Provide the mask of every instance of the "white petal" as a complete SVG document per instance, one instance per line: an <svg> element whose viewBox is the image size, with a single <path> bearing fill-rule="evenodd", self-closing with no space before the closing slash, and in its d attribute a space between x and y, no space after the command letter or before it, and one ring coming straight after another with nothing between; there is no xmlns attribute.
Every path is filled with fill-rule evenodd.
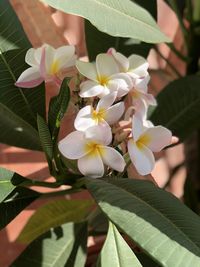
<svg viewBox="0 0 200 267"><path fill-rule="evenodd" d="M134 83L134 87L137 91L138 90L143 93L147 93L148 89L148 84L150 80L150 76L148 74L147 76L141 79L142 78L139 78L135 79Z"/></svg>
<svg viewBox="0 0 200 267"><path fill-rule="evenodd" d="M119 69L117 64L112 56L108 54L104 53L100 54L96 57L96 65L97 73L99 77L103 76L105 77L109 77L114 74L119 72Z"/></svg>
<svg viewBox="0 0 200 267"><path fill-rule="evenodd" d="M38 65L39 64L40 64L42 53L42 51L45 46L46 45L43 46L36 49L35 48L35 53L34 57L35 55L35 59Z"/></svg>
<svg viewBox="0 0 200 267"><path fill-rule="evenodd" d="M126 74L121 73L119 74L113 75L111 76L112 80L107 84L110 86L111 82L118 85L118 95L116 96L121 97L127 94L132 87L133 85L133 83L129 76Z"/></svg>
<svg viewBox="0 0 200 267"><path fill-rule="evenodd" d="M62 68L70 67L74 65L75 65L75 47L72 45L63 46L56 49L55 53L54 60L57 60L59 63L59 67Z"/></svg>
<svg viewBox="0 0 200 267"><path fill-rule="evenodd" d="M74 122L74 127L75 125L76 130L80 131L84 131L88 128L93 126L96 125L95 120L93 120L91 115L92 107L88 105L88 106L85 107L81 109L78 113Z"/></svg>
<svg viewBox="0 0 200 267"><path fill-rule="evenodd" d="M56 50L52 47L49 45L45 45L45 62L46 72L49 73L51 72L52 63L54 62L54 57Z"/></svg>
<svg viewBox="0 0 200 267"><path fill-rule="evenodd" d="M30 67L22 73L16 82L15 85L19 87L28 88L32 88L37 86L43 82L43 78L42 78L38 67Z"/></svg>
<svg viewBox="0 0 200 267"><path fill-rule="evenodd" d="M144 146L140 148L138 148L138 147L133 140L129 140L128 143L128 150L131 160L137 171L140 175L145 175L150 174L154 167L155 163L155 161L153 153L152 154L151 150Z"/></svg>
<svg viewBox="0 0 200 267"><path fill-rule="evenodd" d="M99 125L88 128L85 132L85 136L87 140L91 140L103 145L109 145L111 143L112 139L112 134L111 129L107 124L105 125Z"/></svg>
<svg viewBox="0 0 200 267"><path fill-rule="evenodd" d="M115 49L111 49L113 50L110 50L110 52L115 59L119 65L120 67L120 71L123 72L127 72L129 68L129 62L128 58L127 58L122 54L118 52L115 51Z"/></svg>
<svg viewBox="0 0 200 267"><path fill-rule="evenodd" d="M120 102L110 107L107 111L105 119L109 125L111 125L115 123L120 119L123 114L125 109L124 102Z"/></svg>
<svg viewBox="0 0 200 267"><path fill-rule="evenodd" d="M113 92L101 98L97 105L96 111L97 109L97 111L101 108L108 109L114 102L116 98L117 94L117 92Z"/></svg>
<svg viewBox="0 0 200 267"><path fill-rule="evenodd" d="M155 127L147 129L145 133L145 135L147 135L150 140L148 144L147 143L147 147L153 151L154 152L158 152L162 150L165 147L171 144L172 136L172 135L171 131L164 127L160 126L155 126Z"/></svg>
<svg viewBox="0 0 200 267"><path fill-rule="evenodd" d="M123 159L122 155L113 148L109 147L103 147L103 151L101 155L103 161L105 165L106 165L119 172L122 172L124 170L125 164L124 157Z"/></svg>
<svg viewBox="0 0 200 267"><path fill-rule="evenodd" d="M104 174L104 166L101 158L98 152L94 155L87 155L83 157L78 160L78 167L80 171L83 175L95 178L102 177Z"/></svg>
<svg viewBox="0 0 200 267"><path fill-rule="evenodd" d="M155 98L152 94L144 94L143 97L148 105L151 105L156 106L157 104L157 102Z"/></svg>
<svg viewBox="0 0 200 267"><path fill-rule="evenodd" d="M97 76L98 76L95 65L94 63L90 63L77 60L76 63L76 67L81 74L89 79L94 80L92 81L97 81Z"/></svg>
<svg viewBox="0 0 200 267"><path fill-rule="evenodd" d="M82 82L80 86L80 91L79 95L82 97L92 97L97 96L103 93L104 89L104 86L99 85L97 82L91 81L87 80L89 81Z"/></svg>
<svg viewBox="0 0 200 267"><path fill-rule="evenodd" d="M139 77L144 77L148 75L148 74L147 70L149 65L147 61L142 57L138 55L132 55L128 58L129 60L129 72L131 72L138 76Z"/></svg>
<svg viewBox="0 0 200 267"><path fill-rule="evenodd" d="M146 129L143 124L143 122L140 116L136 114L135 114L132 119L132 132L133 140L136 142L139 138L145 131Z"/></svg>
<svg viewBox="0 0 200 267"><path fill-rule="evenodd" d="M39 65L35 58L35 53L36 49L32 48L30 48L27 52L25 58L25 62L31 66L39 66Z"/></svg>
<svg viewBox="0 0 200 267"><path fill-rule="evenodd" d="M147 103L145 102L143 98L136 98L132 97L132 103L134 107L135 111L135 115L137 116L141 116L140 117L143 121L146 120L148 107Z"/></svg>
<svg viewBox="0 0 200 267"><path fill-rule="evenodd" d="M85 149L86 143L84 135L84 133L79 131L74 131L68 135L63 139L59 142L58 147L60 151L66 158L73 159L78 159L82 157L87 154L87 150Z"/></svg>

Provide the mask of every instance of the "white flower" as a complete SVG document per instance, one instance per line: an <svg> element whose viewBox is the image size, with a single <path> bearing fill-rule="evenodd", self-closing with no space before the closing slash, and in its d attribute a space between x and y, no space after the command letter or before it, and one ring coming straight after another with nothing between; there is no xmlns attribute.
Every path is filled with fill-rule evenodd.
<svg viewBox="0 0 200 267"><path fill-rule="evenodd" d="M120 102L112 106L116 98L117 92L114 92L108 95L107 95L100 99L97 105L96 109L89 105L81 109L77 115L77 116L74 123L76 130L83 131L92 126L97 125L107 124L111 125L117 122L120 118L124 112L125 107L123 102Z"/></svg>
<svg viewBox="0 0 200 267"><path fill-rule="evenodd" d="M67 68L75 65L75 59L76 59L74 46L63 46L56 49L47 44L37 49L32 48L27 51L25 59L25 62L31 66L31 67L25 70L20 76L15 84L16 86L21 87L30 88L35 87L42 83L43 81L48 82L55 82L58 86L62 82L59 76L63 70Z"/></svg>
<svg viewBox="0 0 200 267"><path fill-rule="evenodd" d="M128 74L133 78L136 79L136 78L140 78L140 79L145 77L148 76L148 71L147 71L149 66L148 62L141 56L133 54L127 58L122 54L118 52L113 48L110 48L107 53L113 56L113 57L116 61L119 67L121 72L124 72Z"/></svg>
<svg viewBox="0 0 200 267"><path fill-rule="evenodd" d="M133 87L129 92L129 96L130 95L132 100L132 104L135 108L136 113L138 113L140 114L142 118L146 119L147 110L150 104L151 105L156 106L157 104L157 102L155 98L152 94L150 94L147 92L148 88L147 86L150 78L149 77L149 76L144 77L146 78L135 80Z"/></svg>
<svg viewBox="0 0 200 267"><path fill-rule="evenodd" d="M155 163L154 156L152 152L158 152L162 150L166 146L171 144L172 135L170 131L164 127L160 126L156 126L154 127L149 124L145 126L138 116L133 116L132 123L132 138L129 139L128 144L128 151L132 162L139 174L144 175L150 174L154 167Z"/></svg>
<svg viewBox="0 0 200 267"><path fill-rule="evenodd" d="M92 97L97 96L101 98L102 97L109 94L114 91L117 91L117 97L120 97L126 95L132 86L132 82L128 75L124 73L119 73L119 68L113 57L107 54L101 53L96 58L96 63L92 63L77 61L76 66L79 72L88 79L88 80L81 83L80 88L80 97Z"/></svg>
<svg viewBox="0 0 200 267"><path fill-rule="evenodd" d="M122 172L125 166L125 162L122 156L113 148L108 146L112 140L112 135L110 127L98 126L94 126L89 128L84 132L80 131L75 131L70 134L60 141L59 145L59 149L62 154L67 158L72 159L78 159L78 167L81 173L86 176L94 177L95 178L104 176L104 164L117 171Z"/></svg>

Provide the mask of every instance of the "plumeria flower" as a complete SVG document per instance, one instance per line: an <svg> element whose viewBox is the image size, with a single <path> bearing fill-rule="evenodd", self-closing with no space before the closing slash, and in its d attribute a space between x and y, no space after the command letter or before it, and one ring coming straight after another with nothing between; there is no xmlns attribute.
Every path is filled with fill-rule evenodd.
<svg viewBox="0 0 200 267"><path fill-rule="evenodd" d="M97 105L96 109L95 109L90 105L86 106L79 111L75 120L74 125L76 129L77 130L81 131L85 131L86 129L95 125L112 125L118 121L124 112L125 107L123 102L120 102L113 105L117 95L117 92L114 92L108 95L107 95L100 99Z"/></svg>
<svg viewBox="0 0 200 267"><path fill-rule="evenodd" d="M88 80L81 83L80 88L80 97L92 97L97 96L101 98L102 97L111 93L115 91L117 92L117 97L120 97L126 95L132 86L132 82L129 76L124 73L120 73L118 65L112 56L104 53L101 53L96 58L96 63L90 63L81 61L77 61L76 66L79 72L88 79Z"/></svg>
<svg viewBox="0 0 200 267"><path fill-rule="evenodd" d="M115 170L119 172L123 171L125 166L125 162L123 158L120 153L113 148L108 146L112 140L112 135L110 127L105 126L95 126L88 128L85 132L79 131L75 131L71 133L59 142L59 149L62 154L67 158L72 159L78 159L78 167L80 171L83 175L93 177L93 178L102 177L104 174L104 164Z"/></svg>
<svg viewBox="0 0 200 267"><path fill-rule="evenodd" d="M147 61L141 56L133 54L127 58L122 54L118 52L113 48L110 48L107 53L113 56L119 67L121 72L124 72L128 74L133 78L135 79L138 78L143 78L149 75L147 70L148 70L149 65Z"/></svg>
<svg viewBox="0 0 200 267"><path fill-rule="evenodd" d="M132 104L135 108L136 112L138 112L141 116L144 120L144 118L146 119L147 110L149 106L149 105L156 106L157 104L157 102L154 96L153 95L148 93L148 87L147 87L149 80L149 76L144 77L146 78L135 80L134 84L132 88L129 93L130 97L131 95Z"/></svg>
<svg viewBox="0 0 200 267"><path fill-rule="evenodd" d="M25 62L31 66L31 67L25 70L20 76L15 84L16 86L21 87L30 88L35 87L42 83L43 81L48 82L54 82L58 85L60 85L62 81L59 75L67 68L75 65L75 58L76 60L75 51L75 46L63 46L56 49L47 44L37 49L31 48L27 51L25 58Z"/></svg>
<svg viewBox="0 0 200 267"><path fill-rule="evenodd" d="M150 174L153 169L155 164L155 160L153 152L158 152L162 150L166 146L171 145L172 135L170 131L164 127L160 126L150 127L144 126L143 122L139 117L134 115L132 121L132 136L128 142L128 151L132 162L139 174L144 175ZM147 125L150 126L152 125Z"/></svg>

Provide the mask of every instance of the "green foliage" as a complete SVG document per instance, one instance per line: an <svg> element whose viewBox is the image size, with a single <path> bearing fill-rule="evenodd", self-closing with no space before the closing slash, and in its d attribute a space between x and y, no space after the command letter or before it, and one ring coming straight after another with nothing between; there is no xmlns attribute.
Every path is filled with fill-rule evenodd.
<svg viewBox="0 0 200 267"><path fill-rule="evenodd" d="M39 135L41 143L43 150L44 151L48 162L50 167L51 167L51 162L53 158L53 146L51 138L51 133L50 135L49 129L44 119L39 115L37 117L37 122Z"/></svg>
<svg viewBox="0 0 200 267"><path fill-rule="evenodd" d="M158 105L150 117L150 120L156 125L162 125L166 127L172 131L173 135L178 137L182 140L186 139L192 132L200 127L200 108L199 110L200 102L200 89L199 91L200 83L200 76L195 75L191 75L174 81L165 87L157 97Z"/></svg>
<svg viewBox="0 0 200 267"><path fill-rule="evenodd" d="M35 150L40 150L41 148L39 138L37 131L36 117L37 113L44 117L45 115L45 97L44 84L34 89L23 89L19 88L14 85L19 76L27 67L24 61L25 53L28 48L30 48L30 44L23 30L15 13L7 0L2 0L0 3L0 68L0 116L1 123L0 141L7 144Z"/></svg>
<svg viewBox="0 0 200 267"><path fill-rule="evenodd" d="M122 237L121 236L116 227L111 223L109 223L109 228L106 240L99 256L96 267L105 267L109 266L122 267L133 267L131 266L138 267L142 267L142 266L133 252Z"/></svg>
<svg viewBox="0 0 200 267"><path fill-rule="evenodd" d="M172 195L156 187L150 182L139 180L109 178L108 180L89 179L85 178L85 182L88 189L90 191L100 207L110 220L131 238L153 258L163 266L170 267L183 266L181 267L196 266L200 266L200 237L196 234L200 226L200 218Z"/></svg>
<svg viewBox="0 0 200 267"><path fill-rule="evenodd" d="M101 31L111 35L116 36L132 38L140 40L146 42L150 43L169 42L169 38L164 35L159 29L151 15L147 11L136 4L128 0L123 0L123 4L120 0L106 0L84 0L86 1L78 0L67 0L63 1L55 0L45 0L43 1L55 8L63 11L67 13L78 15L87 19L96 27Z"/></svg>
<svg viewBox="0 0 200 267"><path fill-rule="evenodd" d="M145 43L135 39L128 38L114 37L100 31L95 27L87 20L85 22L85 30L87 49L90 61L96 60L95 59L97 55L97 54L105 52L110 48L113 47L118 51L122 53L127 56L129 56L132 54L138 54L147 57L149 51L152 47L152 45L150 44ZM147 1L143 1L139 0L138 1L134 1L150 12L153 17L156 18L157 14L157 4L156 0Z"/></svg>
<svg viewBox="0 0 200 267"><path fill-rule="evenodd" d="M32 242L18 258L12 263L10 267L41 267L84 267L86 256L87 234L87 223L72 224L74 223L68 223L53 229L43 235L39 238Z"/></svg>
<svg viewBox="0 0 200 267"><path fill-rule="evenodd" d="M68 84L69 80L66 78L65 78L62 83L59 94L51 99L49 106L48 121L49 128L51 132L53 142L54 142L58 139L57 138L59 131L61 121L63 118L68 106L70 99L70 90Z"/></svg>
<svg viewBox="0 0 200 267"><path fill-rule="evenodd" d="M81 201L83 200L67 200L61 199L63 200L58 200L52 201L37 209L33 215L23 229L18 238L18 242L27 243L31 242L39 236L47 231L51 228L53 228L65 223L70 222L75 222L75 223L83 221L86 215L87 215L93 204L93 201L89 200Z"/></svg>
<svg viewBox="0 0 200 267"><path fill-rule="evenodd" d="M32 202L37 199L40 195L41 194L28 188L26 188L18 186L13 190L11 192L0 204L0 229L4 228L4 227L9 223L22 211Z"/></svg>

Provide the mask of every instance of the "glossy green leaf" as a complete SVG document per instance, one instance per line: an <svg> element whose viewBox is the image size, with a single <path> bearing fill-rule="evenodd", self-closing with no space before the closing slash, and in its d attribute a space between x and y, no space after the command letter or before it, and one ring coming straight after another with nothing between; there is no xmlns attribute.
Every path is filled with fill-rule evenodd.
<svg viewBox="0 0 200 267"><path fill-rule="evenodd" d="M102 210L112 222L131 238L145 251L153 258L163 266L170 267L177 267L200 266L200 236L197 234L200 226L200 218L171 194L160 189L151 183L146 181L129 179L111 178L107 180L91 179L85 179L86 185Z"/></svg>
<svg viewBox="0 0 200 267"><path fill-rule="evenodd" d="M4 228L7 224L11 222L21 211L40 196L40 193L39 193L28 188L20 187L21 186L17 187L13 190L11 192L0 204L0 229Z"/></svg>
<svg viewBox="0 0 200 267"><path fill-rule="evenodd" d="M46 156L47 159L49 163L50 163L53 158L53 146L51 138L51 133L50 135L49 129L44 119L39 115L37 117L37 122L39 135L43 150L45 152Z"/></svg>
<svg viewBox="0 0 200 267"><path fill-rule="evenodd" d="M27 179L16 173L11 171L4 168L0 168L0 202L2 202L15 188L15 187L20 185L24 182L28 180Z"/></svg>
<svg viewBox="0 0 200 267"><path fill-rule="evenodd" d="M110 222L109 224L109 228L107 236L105 242L98 259L96 267L105 267L109 266L122 267L133 267L131 266L138 267L142 267L142 266L133 252L125 241L120 234L115 226Z"/></svg>
<svg viewBox="0 0 200 267"><path fill-rule="evenodd" d="M113 47L119 52L127 56L129 56L132 54L138 54L144 57L147 57L150 49L151 49L153 45L145 43L135 39L127 38L114 37L100 31L87 20L85 22L85 35L88 54L91 61L94 61L97 55L97 54L106 52L109 48ZM136 1L132 1L135 2L150 12L150 13L156 20L157 12L157 1L155 0L148 1L142 0L138 0Z"/></svg>
<svg viewBox="0 0 200 267"><path fill-rule="evenodd" d="M37 150L41 149L37 128L36 117L37 113L44 117L45 115L45 95L44 84L36 88L28 89L23 89L19 88L14 85L17 79L24 70L28 67L25 63L25 54L27 50L31 46L21 26L19 21L8 0L2 0L0 3L0 118L1 122L0 131L0 142L16 146Z"/></svg>
<svg viewBox="0 0 200 267"><path fill-rule="evenodd" d="M147 11L136 4L128 0L123 0L123 4L120 0L75 0L64 0L66 1L58 0L43 0L48 4L53 7L63 11L67 13L78 15L87 19L96 27L101 31L111 35L116 36L132 38L140 40L146 42L150 43L169 42L169 38L164 35L159 29L155 21L151 15Z"/></svg>
<svg viewBox="0 0 200 267"><path fill-rule="evenodd" d="M150 117L150 120L156 125L162 125L170 129L174 135L180 138L180 140L183 140L189 136L194 130L199 129L200 125L200 89L200 76L188 76L174 81L165 87L157 97L158 105Z"/></svg>
<svg viewBox="0 0 200 267"><path fill-rule="evenodd" d="M18 241L24 243L29 243L48 230L53 227L56 227L64 223L71 222L82 222L94 203L90 200L56 200L50 202L39 208L35 212L23 229L18 238Z"/></svg>
<svg viewBox="0 0 200 267"><path fill-rule="evenodd" d="M87 232L87 223L72 224L74 223L68 223L59 227L52 229L31 243L22 253L9 267L34 267L38 266L45 267L84 267L86 256Z"/></svg>
<svg viewBox="0 0 200 267"><path fill-rule="evenodd" d="M65 78L62 83L59 94L51 99L49 106L48 121L49 129L50 129L53 141L55 141L57 137L59 130L61 122L61 121L63 118L67 109L70 99L70 90L68 84L69 80L66 78Z"/></svg>

